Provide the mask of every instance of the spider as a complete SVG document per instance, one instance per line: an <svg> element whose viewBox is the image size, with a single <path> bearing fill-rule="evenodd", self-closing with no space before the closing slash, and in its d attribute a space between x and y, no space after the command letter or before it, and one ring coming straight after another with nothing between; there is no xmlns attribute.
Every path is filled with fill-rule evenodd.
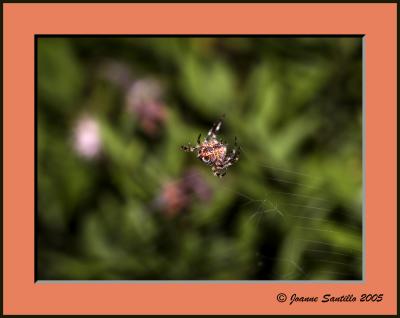
<svg viewBox="0 0 400 318"><path fill-rule="evenodd" d="M186 152L192 152L197 151L197 157L203 162L210 166L211 166L214 175L222 178L226 173L227 168L237 161L238 161L240 152L240 147L237 146L237 141L235 136L235 148L228 154L227 145L223 142L218 140L216 135L220 129L222 124L222 120L224 116L223 115L218 122L214 123L203 142L201 142L201 133L198 137L197 142L197 146L193 147L189 144L188 146L181 146L181 149Z"/></svg>

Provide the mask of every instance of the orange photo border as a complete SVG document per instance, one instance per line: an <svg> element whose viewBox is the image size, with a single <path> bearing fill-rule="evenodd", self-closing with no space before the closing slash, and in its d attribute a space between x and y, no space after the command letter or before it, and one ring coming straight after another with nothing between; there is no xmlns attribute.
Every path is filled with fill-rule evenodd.
<svg viewBox="0 0 400 318"><path fill-rule="evenodd" d="M4 67L3 84L4 197L3 210L3 314L345 314L397 314L397 195L397 160L397 115L396 4L3 4L3 63ZM364 276L360 282L258 282L149 282L47 282L34 283L34 209L35 205L34 138L34 51L35 35L42 34L210 34L321 35L364 35L364 105L365 225ZM302 296L320 296L329 293L335 296L353 294L359 300L361 294L384 294L382 302L301 303L277 302L278 293Z"/></svg>

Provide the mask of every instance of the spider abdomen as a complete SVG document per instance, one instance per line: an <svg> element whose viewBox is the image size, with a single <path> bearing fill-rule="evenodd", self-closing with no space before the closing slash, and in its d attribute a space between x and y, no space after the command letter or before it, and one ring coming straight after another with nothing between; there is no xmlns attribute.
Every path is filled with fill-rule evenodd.
<svg viewBox="0 0 400 318"><path fill-rule="evenodd" d="M204 162L210 165L215 164L219 162L223 162L225 158L226 152L227 151L226 146L221 143L214 140L213 141L207 142L203 144L199 150L198 155L199 158Z"/></svg>

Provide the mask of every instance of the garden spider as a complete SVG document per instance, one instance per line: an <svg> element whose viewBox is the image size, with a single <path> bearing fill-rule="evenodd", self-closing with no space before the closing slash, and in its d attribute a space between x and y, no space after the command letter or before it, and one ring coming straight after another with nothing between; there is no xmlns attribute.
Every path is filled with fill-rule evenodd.
<svg viewBox="0 0 400 318"><path fill-rule="evenodd" d="M223 177L226 173L227 168L237 161L238 161L240 152L240 147L237 146L236 137L235 138L235 146L233 150L228 154L227 146L224 142L217 140L217 134L222 124L223 115L221 119L212 126L203 142L200 141L201 133L198 137L197 142L197 146L193 147L189 144L188 146L181 146L181 149L186 152L192 152L197 151L197 157L202 161L211 167L214 175L219 177Z"/></svg>

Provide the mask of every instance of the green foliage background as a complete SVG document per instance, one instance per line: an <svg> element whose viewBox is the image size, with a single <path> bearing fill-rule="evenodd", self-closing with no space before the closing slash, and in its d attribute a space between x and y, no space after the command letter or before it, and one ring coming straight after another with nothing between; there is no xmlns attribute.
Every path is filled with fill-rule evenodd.
<svg viewBox="0 0 400 318"><path fill-rule="evenodd" d="M190 280L355 279L362 279L362 38L147 38L112 37L106 38L38 38L37 65L38 87L37 166L38 172L37 279L121 279ZM132 74L132 82L151 77L159 81L163 88L162 106L166 114L154 135L143 129L140 116L125 109L127 88L106 75L108 65L119 65L120 74ZM182 152L179 146L195 142L199 133L204 136L212 125L223 113L227 114L220 134L231 145L236 135L242 150L240 160L228 169L226 177L220 179L213 176L210 168L199 161L194 154ZM199 174L203 186L212 195L204 201L191 193L189 201L172 214L166 212L166 204L156 205L169 181L179 185L189 168ZM90 160L79 155L73 146L73 133L78 119L85 114L92 116L99 123L102 149L99 156Z"/></svg>

